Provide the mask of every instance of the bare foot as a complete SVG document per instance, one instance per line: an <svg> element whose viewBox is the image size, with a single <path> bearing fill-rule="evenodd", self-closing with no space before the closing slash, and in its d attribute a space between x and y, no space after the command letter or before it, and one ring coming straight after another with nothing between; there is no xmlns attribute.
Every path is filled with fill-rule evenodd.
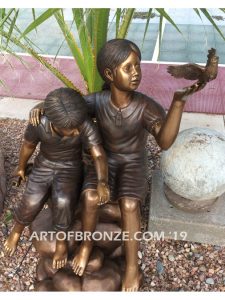
<svg viewBox="0 0 225 300"><path fill-rule="evenodd" d="M89 259L90 253L91 255L92 245L82 245L82 243L78 252L75 256L72 262L72 266L73 270L74 271L76 275L82 276L83 274Z"/></svg>
<svg viewBox="0 0 225 300"><path fill-rule="evenodd" d="M67 262L67 255L68 251L67 246L67 242L65 241L56 241L56 249L55 253L53 257L53 265L52 265L54 269L59 269L65 266Z"/></svg>
<svg viewBox="0 0 225 300"><path fill-rule="evenodd" d="M4 244L4 248L7 255L12 256L14 253L17 247L17 245L21 235L21 233L15 232L11 232L7 239L6 240Z"/></svg>
<svg viewBox="0 0 225 300"><path fill-rule="evenodd" d="M142 281L142 274L139 270L139 269L135 267L133 268L131 267L126 269L125 275L123 279L122 286L122 291L129 292L136 292L138 291Z"/></svg>

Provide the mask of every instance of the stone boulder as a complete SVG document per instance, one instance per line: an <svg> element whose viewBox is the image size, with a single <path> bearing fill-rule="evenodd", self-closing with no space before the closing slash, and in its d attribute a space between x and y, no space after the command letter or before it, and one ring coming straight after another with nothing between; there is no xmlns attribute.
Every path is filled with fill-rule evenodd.
<svg viewBox="0 0 225 300"><path fill-rule="evenodd" d="M161 163L161 167L165 184L175 193L180 196L195 201L207 201L211 199L215 199L225 192L225 134L206 128L192 128L180 132L174 144L166 151L162 152Z"/></svg>

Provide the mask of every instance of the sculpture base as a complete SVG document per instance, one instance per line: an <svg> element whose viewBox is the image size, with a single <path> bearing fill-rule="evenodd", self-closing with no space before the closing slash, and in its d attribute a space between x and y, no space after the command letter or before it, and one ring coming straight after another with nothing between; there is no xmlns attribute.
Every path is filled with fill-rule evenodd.
<svg viewBox="0 0 225 300"><path fill-rule="evenodd" d="M80 241L77 241L73 235L68 238L68 260L67 265L59 270L52 268L52 258L55 251L56 243L55 234L53 236L49 233L54 232L52 212L51 208L48 208L41 211L32 223L30 227L30 231L33 237L32 242L41 257L37 267L37 281L35 284L35 290L38 291L117 291L121 290L122 279L122 275L124 272L123 263L124 265L123 252L123 248L120 240L113 240L104 238L104 233L107 233L107 236L112 237L122 230L116 223L105 223L99 222L96 227L96 231L102 238L96 238L90 258L84 273L81 277L77 276L73 271L71 266L75 251L79 246ZM79 219L75 219L72 228L68 231L77 232L81 232L81 223ZM110 220L109 210L106 210L107 214ZM46 232L46 236L42 234ZM103 213L101 216L104 217Z"/></svg>
<svg viewBox="0 0 225 300"><path fill-rule="evenodd" d="M201 212L208 211L215 203L217 199L218 201L218 197L213 199L205 200L191 200L183 197L177 194L173 191L164 183L164 190L167 200L175 207L188 212Z"/></svg>
<svg viewBox="0 0 225 300"><path fill-rule="evenodd" d="M225 246L225 235L224 233L225 225L224 211L225 213L225 194L221 195L215 203L205 212L202 211L197 213L183 211L177 208L168 201L164 192L164 185L161 172L158 170L153 173L152 180L152 187L148 231L152 233L151 236L156 238L182 240Z"/></svg>

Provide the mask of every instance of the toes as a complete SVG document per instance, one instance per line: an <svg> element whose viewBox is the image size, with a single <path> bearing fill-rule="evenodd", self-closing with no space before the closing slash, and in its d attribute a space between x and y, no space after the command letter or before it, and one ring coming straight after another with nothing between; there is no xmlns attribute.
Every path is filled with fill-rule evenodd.
<svg viewBox="0 0 225 300"><path fill-rule="evenodd" d="M64 267L66 263L66 260L63 260L62 263L62 267Z"/></svg>
<svg viewBox="0 0 225 300"><path fill-rule="evenodd" d="M77 262L74 262L73 269L74 273L76 274L77 273L77 269L78 267L76 263Z"/></svg>
<svg viewBox="0 0 225 300"><path fill-rule="evenodd" d="M60 269L62 264L61 265L61 261L58 261L58 269Z"/></svg>
<svg viewBox="0 0 225 300"><path fill-rule="evenodd" d="M84 275L83 274L84 269L82 268L81 267L78 275L80 276Z"/></svg>
<svg viewBox="0 0 225 300"><path fill-rule="evenodd" d="M75 272L76 266L77 268L77 263L75 257L72 262L72 267Z"/></svg>
<svg viewBox="0 0 225 300"><path fill-rule="evenodd" d="M79 275L80 269L79 265L76 269L76 273L75 271L76 275Z"/></svg>
<svg viewBox="0 0 225 300"><path fill-rule="evenodd" d="M15 250L13 249L12 249L6 245L5 246L5 252L8 256L12 256Z"/></svg>
<svg viewBox="0 0 225 300"><path fill-rule="evenodd" d="M52 265L53 269L56 269L56 262L53 258L53 262Z"/></svg>
<svg viewBox="0 0 225 300"><path fill-rule="evenodd" d="M61 268L63 268L65 264L65 260L64 258L61 262Z"/></svg>
<svg viewBox="0 0 225 300"><path fill-rule="evenodd" d="M79 265L77 265L75 272L76 275L79 275L80 269Z"/></svg>
<svg viewBox="0 0 225 300"><path fill-rule="evenodd" d="M66 258L59 260L61 259L53 259L53 263L52 266L54 269L58 269L62 268L66 265L67 261L67 256ZM72 264L72 269L73 267L73 262Z"/></svg>
<svg viewBox="0 0 225 300"><path fill-rule="evenodd" d="M79 266L76 266L75 270L75 274L78 275L79 270Z"/></svg>
<svg viewBox="0 0 225 300"><path fill-rule="evenodd" d="M57 260L56 267L58 270L59 268L59 262Z"/></svg>
<svg viewBox="0 0 225 300"><path fill-rule="evenodd" d="M126 288L125 286L122 286L122 291L125 292L137 292L139 288L138 287L138 286Z"/></svg>

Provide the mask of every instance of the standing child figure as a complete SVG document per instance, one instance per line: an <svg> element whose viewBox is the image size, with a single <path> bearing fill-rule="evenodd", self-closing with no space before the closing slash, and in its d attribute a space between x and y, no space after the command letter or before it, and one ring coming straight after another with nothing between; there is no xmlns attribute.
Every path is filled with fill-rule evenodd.
<svg viewBox="0 0 225 300"><path fill-rule="evenodd" d="M15 216L16 222L11 232L4 245L7 253L11 256L15 252L17 245L24 228L32 222L43 207L45 202L45 196L51 188L51 193L53 217L53 223L56 233L56 249L53 258L53 267L58 269L66 265L67 259L67 242L65 238L65 233L69 228L71 224L75 206L79 198L83 175L82 154L82 145L89 150L94 160L98 179L98 204L102 204L108 201L109 195L109 190L107 185L108 179L108 171L105 153L101 145L101 140L96 128L92 122L87 116L87 108L84 100L80 94L73 90L68 88L60 88L49 93L46 98L44 104L45 116L41 117L40 122L38 126L28 125L25 132L24 139L20 152L19 163L16 174L25 180L25 169L28 161L35 150L38 143L40 142L40 151L35 160L33 168L28 180L25 192L22 200L15 209Z"/></svg>
<svg viewBox="0 0 225 300"><path fill-rule="evenodd" d="M147 192L146 147L148 133L152 134L161 148L165 150L169 148L175 140L178 133L183 110L187 96L202 89L206 84L199 82L191 86L175 92L172 102L167 114L161 106L151 98L141 93L136 91L141 81L141 54L139 48L131 41L124 39L114 39L107 42L100 51L97 58L97 64L98 70L105 82L104 90L84 97L87 103L89 115L97 120L98 127L102 137L104 149L108 159L110 195L110 201L119 203L122 221L122 230L130 235L124 242L126 265L122 283L122 291L136 291L140 288L141 275L138 265L139 233L141 228L140 223L141 218L140 209L140 203L145 199ZM92 164L87 164L83 186L84 204L82 212L83 216L83 231L93 231L97 223L98 205L96 197L88 197L89 193L97 194L97 178ZM75 256L73 262L73 268L75 273L81 276L87 264L91 247L91 241L83 241L79 251ZM31 122L35 124L39 118L41 106L31 113ZM87 214L89 216L88 220L84 219Z"/></svg>

